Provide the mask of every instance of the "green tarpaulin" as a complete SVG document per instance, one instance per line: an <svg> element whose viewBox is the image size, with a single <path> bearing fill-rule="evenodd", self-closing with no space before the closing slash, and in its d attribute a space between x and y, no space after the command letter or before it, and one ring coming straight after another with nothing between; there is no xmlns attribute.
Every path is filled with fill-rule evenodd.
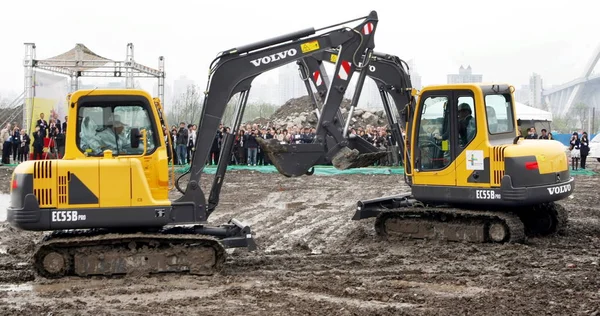
<svg viewBox="0 0 600 316"><path fill-rule="evenodd" d="M344 170L339 170L332 166L315 166L315 175L329 175L352 174L388 175L395 174L403 174L405 170L401 167L371 167L359 168ZM263 173L279 173L274 166L249 166L229 165L226 170L251 170ZM578 175L591 176L597 174L593 171L584 169L574 170L576 171L571 170L571 175ZM216 166L206 166L204 169L204 173L209 174L214 174L216 171ZM189 166L176 166L174 170L180 174L189 170Z"/></svg>
<svg viewBox="0 0 600 316"><path fill-rule="evenodd" d="M329 175L352 174L380 174L384 175L399 174L403 174L404 169L400 167L373 167L357 168L345 170L339 170L332 166L315 166L314 175ZM262 173L278 173L277 169L273 166L249 166L229 165L226 170L250 170ZM216 166L206 166L204 169L204 173L209 174L214 174L216 171ZM189 166L176 166L174 170L180 174L189 170Z"/></svg>

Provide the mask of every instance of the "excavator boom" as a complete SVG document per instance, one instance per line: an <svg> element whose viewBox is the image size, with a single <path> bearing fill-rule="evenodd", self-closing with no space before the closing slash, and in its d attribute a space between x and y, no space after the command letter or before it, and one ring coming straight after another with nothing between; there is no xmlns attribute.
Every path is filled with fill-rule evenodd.
<svg viewBox="0 0 600 316"><path fill-rule="evenodd" d="M274 163L282 173L292 176L304 174L318 162L344 158L343 154L347 144L341 132L332 123L354 72L368 63L363 56L368 56L374 47L374 37L378 20L376 11L372 11L368 16L360 18L361 22L353 28L345 27L337 28L320 34L314 29L308 29L224 51L211 64L208 86L198 129L193 161L189 171L190 179L181 198L172 203L176 206L195 205L196 220L206 220L218 204L220 191L226 171L228 160L220 158L207 203L199 185L201 175L218 127L221 122L227 103L233 95L240 93L240 98L234 112L234 121L231 134L224 134L220 156L229 157L232 151L234 136L240 126L252 82L258 75L270 70L332 48L338 48L341 52L335 68L336 75L332 80L332 85L337 88L328 91L317 129L314 143L299 145L279 145L274 149L265 144L261 144L267 152L277 151ZM325 139L332 136L336 141L336 146L329 148ZM277 161L284 161L283 165ZM285 157L294 157L289 160Z"/></svg>

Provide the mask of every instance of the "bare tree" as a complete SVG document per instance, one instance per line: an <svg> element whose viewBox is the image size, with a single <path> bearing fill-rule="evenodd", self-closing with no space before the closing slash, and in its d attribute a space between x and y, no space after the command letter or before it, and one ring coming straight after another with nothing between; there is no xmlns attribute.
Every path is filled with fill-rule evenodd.
<svg viewBox="0 0 600 316"><path fill-rule="evenodd" d="M579 126L573 126L573 127L586 129L589 118L589 108L586 104L582 103L578 103L574 105L570 111L572 116L578 119Z"/></svg>
<svg viewBox="0 0 600 316"><path fill-rule="evenodd" d="M11 101L7 98L1 95L0 96L0 108L4 108L8 107L8 106L10 102Z"/></svg>
<svg viewBox="0 0 600 316"><path fill-rule="evenodd" d="M249 121L253 120L257 118L268 118L274 113L277 108L277 106L267 103L261 102L259 103L248 104L247 108L244 115L244 121Z"/></svg>
<svg viewBox="0 0 600 316"><path fill-rule="evenodd" d="M172 109L168 115L169 120L172 125L181 122L185 122L189 124L198 124L202 110L202 105L203 99L199 87L195 85L188 85L186 92L181 95L176 97L171 107Z"/></svg>

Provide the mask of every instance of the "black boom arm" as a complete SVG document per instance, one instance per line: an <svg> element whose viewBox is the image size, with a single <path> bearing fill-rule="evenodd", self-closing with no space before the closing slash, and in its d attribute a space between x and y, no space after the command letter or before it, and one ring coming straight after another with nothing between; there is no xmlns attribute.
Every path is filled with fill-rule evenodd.
<svg viewBox="0 0 600 316"><path fill-rule="evenodd" d="M318 32L332 27L316 30L308 29L228 50L221 53L215 60L211 66L195 147L189 181L182 197L173 202L176 212L178 207L194 207L194 217L191 221L205 221L218 202L218 197L233 144L232 135L226 134L222 146L221 157L209 199L208 206L200 186L201 175L207 159L218 127L221 122L227 104L233 95L241 93L242 97L235 116L236 120L232 129L232 134L236 133L239 126L252 81L260 74L325 50L335 48L339 49L339 54L335 69L336 75L332 81L332 88L328 91L323 112L321 116L314 143L304 146L280 145L275 151L283 150L287 154L293 155L293 159L285 159L285 165L293 166L292 175L304 174L317 162L328 159L337 154L344 144L328 149L324 140L327 134L331 134L337 140L342 141L341 132L328 128L336 113L335 109L339 108L345 91L356 69L367 64L369 60L363 60L363 56L368 56L374 47L374 35L378 20L376 11L372 11L368 16L361 18L362 22L354 28L343 27L315 35ZM270 149L261 144L268 154Z"/></svg>
<svg viewBox="0 0 600 316"><path fill-rule="evenodd" d="M410 161L404 157L405 153L404 146L405 148L404 138L401 131L401 127L411 122L414 108L415 99L412 94L412 85L408 67L405 62L396 56L377 52L373 52L368 66L362 70L370 78L375 81L381 96L383 106L393 138L397 141L405 168L410 171ZM310 75L309 78L314 85L319 96L326 95L328 88L328 82L320 78L327 78L326 72L323 66L324 62L336 63L338 51L337 49L331 49L320 53L303 58L300 68L306 68L306 72ZM354 107L357 103L358 95L352 101L352 106L346 120L346 126L343 127L345 134ZM394 111L389 101L390 96L394 102L397 111ZM363 85L360 81L357 85L358 90ZM347 140L352 143L352 139ZM406 179L408 183L410 179Z"/></svg>

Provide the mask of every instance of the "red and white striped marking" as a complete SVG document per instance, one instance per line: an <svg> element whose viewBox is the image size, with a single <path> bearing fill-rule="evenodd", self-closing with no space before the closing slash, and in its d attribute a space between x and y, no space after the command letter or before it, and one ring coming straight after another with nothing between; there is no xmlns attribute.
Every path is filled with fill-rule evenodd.
<svg viewBox="0 0 600 316"><path fill-rule="evenodd" d="M351 68L351 63L347 61L342 61L341 64L341 66L339 70L338 75L340 79L346 80L348 79Z"/></svg>
<svg viewBox="0 0 600 316"><path fill-rule="evenodd" d="M313 78L316 85L316 86L320 86L322 83L323 82L322 79L320 72L321 71L315 71L313 74Z"/></svg>
<svg viewBox="0 0 600 316"><path fill-rule="evenodd" d="M363 26L363 34L366 35L370 35L368 34L372 33L374 25L371 21Z"/></svg>

